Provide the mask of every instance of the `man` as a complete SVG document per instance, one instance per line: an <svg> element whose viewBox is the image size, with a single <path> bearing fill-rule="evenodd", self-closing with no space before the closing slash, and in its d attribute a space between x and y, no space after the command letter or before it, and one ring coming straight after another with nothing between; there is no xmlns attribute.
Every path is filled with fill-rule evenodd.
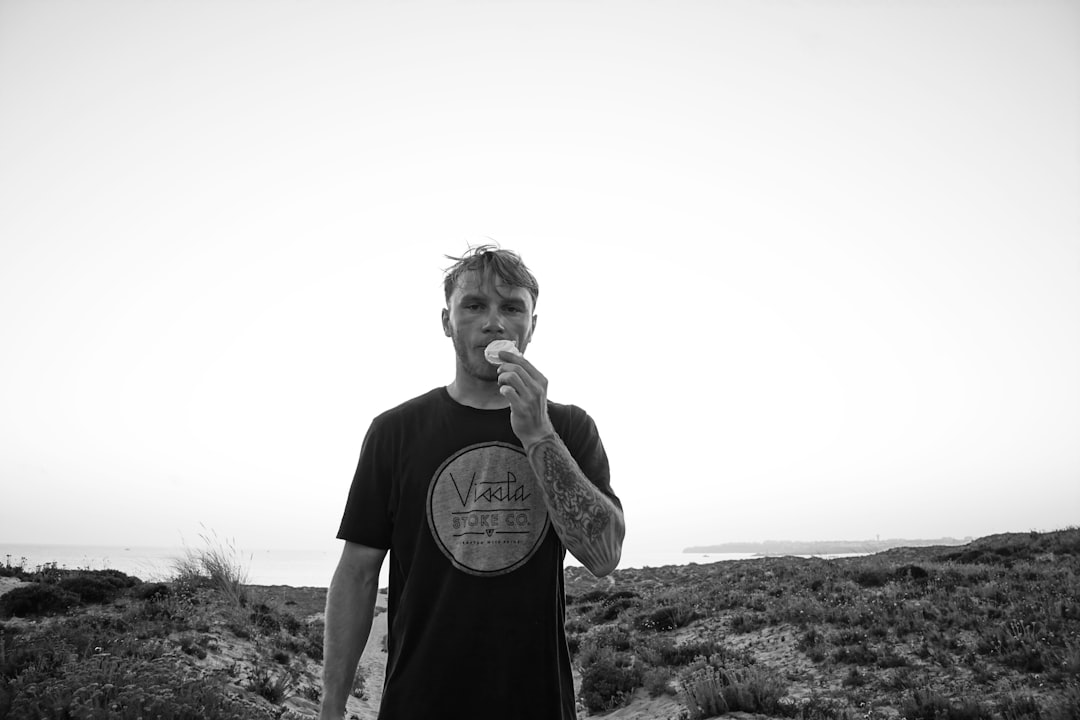
<svg viewBox="0 0 1080 720"><path fill-rule="evenodd" d="M535 329L538 285L519 255L484 245L457 259L445 278L444 333L452 339L456 357L455 380L377 416L367 432L338 535L346 543L328 592L325 635L324 689L321 718L339 720L371 625L381 563L390 549L390 577L386 676L379 720L477 719L570 720L576 717L570 663L564 631L563 560L567 549L598 577L610 573L619 561L624 533L622 507L610 488L608 460L592 419L579 408L547 401L547 379L518 352L500 351L497 365L485 358L485 348L494 340L510 340L524 354Z"/></svg>

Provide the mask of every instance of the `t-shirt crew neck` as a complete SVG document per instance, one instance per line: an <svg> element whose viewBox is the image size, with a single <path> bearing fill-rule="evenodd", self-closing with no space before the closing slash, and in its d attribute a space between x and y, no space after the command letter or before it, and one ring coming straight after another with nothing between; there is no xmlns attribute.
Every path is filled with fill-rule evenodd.
<svg viewBox="0 0 1080 720"><path fill-rule="evenodd" d="M500 408L479 408L465 404L453 398L447 386L442 386L436 389L438 395L442 400L450 405L453 409L462 411L466 414L479 414L484 415L494 413L505 415L509 417L510 411L510 407Z"/></svg>

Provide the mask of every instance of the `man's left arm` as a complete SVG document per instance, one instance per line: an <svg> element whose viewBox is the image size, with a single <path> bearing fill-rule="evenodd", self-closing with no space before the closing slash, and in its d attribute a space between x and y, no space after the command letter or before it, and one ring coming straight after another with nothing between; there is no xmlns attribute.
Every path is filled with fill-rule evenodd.
<svg viewBox="0 0 1080 720"><path fill-rule="evenodd" d="M499 369L500 392L510 401L512 428L525 447L530 464L536 475L555 530L567 549L595 575L601 577L613 571L619 562L625 530L623 513L619 506L587 478L552 425L547 412L547 380L523 357L504 352L506 362Z"/></svg>

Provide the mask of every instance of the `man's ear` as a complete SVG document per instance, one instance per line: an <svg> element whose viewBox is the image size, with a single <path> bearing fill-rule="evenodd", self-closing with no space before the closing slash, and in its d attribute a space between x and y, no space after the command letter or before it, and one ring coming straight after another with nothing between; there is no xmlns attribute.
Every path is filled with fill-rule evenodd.
<svg viewBox="0 0 1080 720"><path fill-rule="evenodd" d="M528 335L528 342L532 342L532 337L536 327L538 316L534 314L531 320L531 326Z"/></svg>
<svg viewBox="0 0 1080 720"><path fill-rule="evenodd" d="M442 327L443 325L444 333L448 338L452 336L450 324L449 311L444 308L441 313Z"/></svg>

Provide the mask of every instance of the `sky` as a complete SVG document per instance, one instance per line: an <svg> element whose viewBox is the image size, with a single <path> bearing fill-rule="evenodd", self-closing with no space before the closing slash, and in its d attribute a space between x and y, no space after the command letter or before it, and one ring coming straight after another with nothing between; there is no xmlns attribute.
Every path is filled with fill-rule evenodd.
<svg viewBox="0 0 1080 720"><path fill-rule="evenodd" d="M730 541L964 537L1076 526L1080 502L1080 3L1052 0L583 1L292 1L0 0L0 541L172 546L208 530L245 548L336 548L334 539L364 433L374 415L453 379L454 352L439 323L446 256L492 240L519 253L539 279L538 326L527 356L549 378L549 399L582 406L598 424L628 523L624 555Z"/></svg>

